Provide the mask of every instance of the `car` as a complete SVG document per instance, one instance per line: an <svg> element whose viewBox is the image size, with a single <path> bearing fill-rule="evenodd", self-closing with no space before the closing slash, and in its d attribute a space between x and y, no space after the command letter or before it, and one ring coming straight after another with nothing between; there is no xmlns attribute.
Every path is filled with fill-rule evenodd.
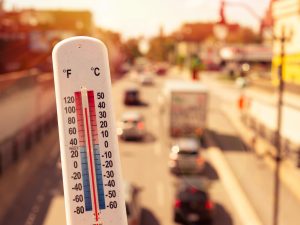
<svg viewBox="0 0 300 225"><path fill-rule="evenodd" d="M153 85L154 83L154 79L153 75L152 75L148 73L149 74L141 74L140 77L140 83L143 85Z"/></svg>
<svg viewBox="0 0 300 225"><path fill-rule="evenodd" d="M125 202L128 225L140 225L141 221L141 215L142 209L140 204L139 197L140 188L139 188L131 183L125 181L123 182L124 194Z"/></svg>
<svg viewBox="0 0 300 225"><path fill-rule="evenodd" d="M117 132L120 137L125 140L141 140L144 138L145 134L144 118L142 114L136 111L129 111L122 114L121 120L119 124Z"/></svg>
<svg viewBox="0 0 300 225"><path fill-rule="evenodd" d="M174 203L174 222L178 223L191 225L189 224L211 224L213 219L214 205L212 201L208 192L209 182L205 179L201 177L197 176L195 177L187 177L181 180L177 186L176 195Z"/></svg>
<svg viewBox="0 0 300 225"><path fill-rule="evenodd" d="M139 88L134 87L131 87L127 88L124 92L124 104L127 105L139 105L141 103L140 98L140 93L138 89Z"/></svg>
<svg viewBox="0 0 300 225"><path fill-rule="evenodd" d="M168 70L168 65L163 63L159 63L161 64L157 64L155 67L155 71L157 75L162 76L166 75Z"/></svg>
<svg viewBox="0 0 300 225"><path fill-rule="evenodd" d="M172 145L171 150L169 156L169 167L172 173L177 174L181 174L188 173L195 174L203 172L205 166L205 162L204 158L201 154L200 149L201 148L200 143L197 139L193 138L180 138Z"/></svg>

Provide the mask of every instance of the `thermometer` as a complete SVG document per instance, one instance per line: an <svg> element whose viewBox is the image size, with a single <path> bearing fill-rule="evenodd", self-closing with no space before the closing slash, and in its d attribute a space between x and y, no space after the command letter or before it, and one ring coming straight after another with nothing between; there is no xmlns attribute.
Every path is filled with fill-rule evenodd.
<svg viewBox="0 0 300 225"><path fill-rule="evenodd" d="M62 41L56 45L53 51L53 59L54 75L60 145L67 225L127 225L127 221L121 181L120 161L119 156L117 139L112 108L111 85L107 50L104 44L97 39L86 37L73 37Z"/></svg>

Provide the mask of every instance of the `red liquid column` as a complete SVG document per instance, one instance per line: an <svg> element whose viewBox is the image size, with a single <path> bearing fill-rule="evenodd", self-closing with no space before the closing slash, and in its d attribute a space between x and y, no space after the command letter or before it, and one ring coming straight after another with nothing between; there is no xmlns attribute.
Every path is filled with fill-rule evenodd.
<svg viewBox="0 0 300 225"><path fill-rule="evenodd" d="M86 144L84 126L84 119L82 105L82 97L81 92L75 92L75 102L77 121L78 139L79 145L81 162L82 172L82 178L85 203L85 210L88 211L92 211L92 207L91 194L90 188L89 171L87 153L86 148Z"/></svg>
<svg viewBox="0 0 300 225"><path fill-rule="evenodd" d="M87 96L88 94L88 101L90 118L90 122L92 131L91 132L92 136L93 148L94 160L96 177L97 183L98 197L99 207L100 209L104 209L106 208L104 194L104 188L102 174L101 158L100 151L97 126L96 111L95 99L94 92L92 91L88 91Z"/></svg>

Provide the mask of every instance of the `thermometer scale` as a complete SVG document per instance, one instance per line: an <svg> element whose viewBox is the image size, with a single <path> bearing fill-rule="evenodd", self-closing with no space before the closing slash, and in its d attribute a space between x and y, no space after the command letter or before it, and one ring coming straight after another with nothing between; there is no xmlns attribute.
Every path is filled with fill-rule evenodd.
<svg viewBox="0 0 300 225"><path fill-rule="evenodd" d="M111 84L107 51L105 45L97 39L86 37L74 37L65 40L57 44L53 51L53 59L54 75L60 143L66 214L67 218L67 225L127 225L123 192L121 181L120 163L117 140L112 108L111 89Z"/></svg>

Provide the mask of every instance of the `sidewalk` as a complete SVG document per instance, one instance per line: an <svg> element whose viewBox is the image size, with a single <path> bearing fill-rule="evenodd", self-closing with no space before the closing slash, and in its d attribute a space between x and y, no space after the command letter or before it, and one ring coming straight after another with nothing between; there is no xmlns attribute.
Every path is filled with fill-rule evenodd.
<svg viewBox="0 0 300 225"><path fill-rule="evenodd" d="M274 171L275 164L273 155L276 151L275 147L271 143L265 139L261 137L254 131L248 127L244 124L241 118L241 113L238 108L230 107L224 107L223 105L222 109L227 117L236 128L244 142L254 150L258 157L262 158L268 167ZM282 162L280 173L281 180L294 195L300 201L300 169L296 168L295 163L290 160L289 158L285 158ZM276 93L272 93L255 88L248 88L246 93L250 93L252 97L255 96L261 99L266 99L266 101L274 101L276 104ZM284 98L291 104L296 105L300 103L300 97L294 94L286 93ZM220 80L214 79L214 82L222 85L222 82ZM295 127L300 128L295 121L291 124ZM260 114L260 112L255 111L256 115ZM299 111L299 119L300 117L300 109ZM232 88L234 85L232 83ZM287 115L283 115L283 117Z"/></svg>
<svg viewBox="0 0 300 225"><path fill-rule="evenodd" d="M262 126L262 128L268 132L276 133L277 125L278 96L277 92L271 93L255 87L250 87L245 90L244 94L246 101L246 106L244 110L244 114L251 119L255 120L256 126ZM298 151L300 144L300 96L298 95L285 92L283 96L282 115L282 127L281 134L283 138L285 143L290 150L294 151Z"/></svg>

